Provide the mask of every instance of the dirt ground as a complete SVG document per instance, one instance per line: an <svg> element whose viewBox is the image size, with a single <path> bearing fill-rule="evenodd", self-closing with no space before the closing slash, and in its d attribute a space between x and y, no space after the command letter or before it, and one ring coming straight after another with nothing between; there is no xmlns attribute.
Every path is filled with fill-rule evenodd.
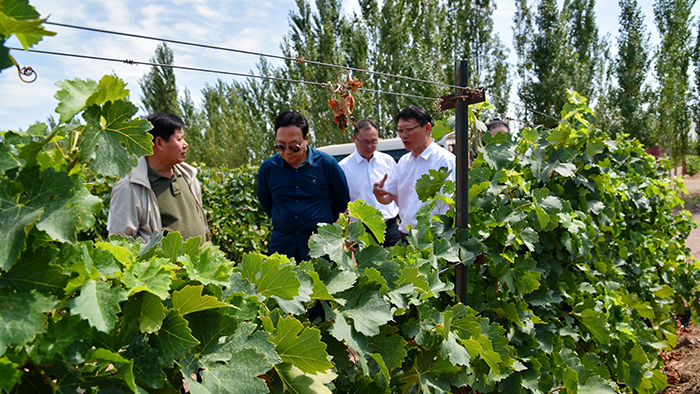
<svg viewBox="0 0 700 394"><path fill-rule="evenodd" d="M666 365L661 369L668 376L668 385L662 394L685 394L700 393L700 328L692 324L685 328L679 321L677 327L678 343L676 349L661 353ZM692 230L690 235L686 241L686 245L690 248L694 257L700 261L700 228ZM685 176L685 183L691 197L697 196L700 201L700 173L692 177ZM692 212L694 221L700 224L700 202L686 207Z"/></svg>

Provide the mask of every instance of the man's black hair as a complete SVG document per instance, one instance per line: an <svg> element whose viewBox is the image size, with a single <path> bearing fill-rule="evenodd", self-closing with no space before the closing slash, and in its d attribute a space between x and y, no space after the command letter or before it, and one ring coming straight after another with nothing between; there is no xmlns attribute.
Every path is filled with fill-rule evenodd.
<svg viewBox="0 0 700 394"><path fill-rule="evenodd" d="M292 126L296 126L300 128L302 132L303 139L306 139L308 132L308 124L307 120L300 112L289 110L290 111L285 111L279 114L275 121L274 129L276 134L278 129L282 127Z"/></svg>
<svg viewBox="0 0 700 394"><path fill-rule="evenodd" d="M370 119L361 119L355 123L354 130L354 134L356 137L358 133L363 129L368 129L373 128L377 130L378 130L378 126L377 126L376 122Z"/></svg>
<svg viewBox="0 0 700 394"><path fill-rule="evenodd" d="M149 131L153 136L153 138L160 137L167 142L174 133L176 129L184 129L185 125L182 119L173 114L162 112L158 112L150 115L146 118L154 127Z"/></svg>
<svg viewBox="0 0 700 394"><path fill-rule="evenodd" d="M432 122L431 117L427 110L421 107L411 105L400 111L396 117L396 122L402 119L406 121L411 120L417 121L420 125L424 125Z"/></svg>
<svg viewBox="0 0 700 394"><path fill-rule="evenodd" d="M510 129L508 123L498 118L495 118L486 123L487 130L489 130L490 131L493 127L501 125L505 126L509 133Z"/></svg>

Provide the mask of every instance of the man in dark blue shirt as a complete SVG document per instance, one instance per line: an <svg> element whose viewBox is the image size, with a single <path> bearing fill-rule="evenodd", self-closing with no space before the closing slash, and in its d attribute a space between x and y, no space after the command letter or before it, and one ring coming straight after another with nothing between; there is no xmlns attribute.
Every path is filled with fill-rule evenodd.
<svg viewBox="0 0 700 394"><path fill-rule="evenodd" d="M262 163L259 169L257 195L262 206L272 217L273 226L272 237L269 247L269 255L276 252L295 258L297 262L309 259L308 239L317 228L319 223L334 223L338 218L340 213L344 212L350 199L346 178L341 168L331 156L308 146L308 122L301 113L293 111L285 111L278 116L275 122L276 141L275 146L279 152Z"/></svg>

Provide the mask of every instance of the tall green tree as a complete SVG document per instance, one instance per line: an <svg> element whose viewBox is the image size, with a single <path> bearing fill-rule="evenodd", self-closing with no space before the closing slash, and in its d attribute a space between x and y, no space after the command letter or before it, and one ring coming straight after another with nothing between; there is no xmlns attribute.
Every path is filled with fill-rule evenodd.
<svg viewBox="0 0 700 394"><path fill-rule="evenodd" d="M207 84L202 91L204 97L203 102L202 115L206 124L201 145L197 148L209 166L234 168L243 165L248 164L251 160L254 142L249 139L250 135L256 132L249 129L247 120L244 115L245 111L245 105L238 94L237 90L231 85L227 84L219 79L216 84L212 86Z"/></svg>
<svg viewBox="0 0 700 394"><path fill-rule="evenodd" d="M157 46L154 57L150 59L151 63L159 64L151 67L151 71L138 81L143 93L141 99L144 110L149 113L160 112L166 112L178 115L182 115L178 102L178 92L173 68L166 65L174 65L174 56L172 51L165 42Z"/></svg>
<svg viewBox="0 0 700 394"><path fill-rule="evenodd" d="M348 21L342 11L342 0L315 0L316 12L312 11L310 3L305 0L297 0L298 12L291 11L289 17L291 30L283 39L281 46L283 54L288 57L311 60L328 64L344 65L348 62L343 49L346 39ZM349 134L339 131L329 114L327 101L330 97L330 91L313 85L291 84L288 87L290 94L287 98L288 109L298 110L307 117L310 127L310 142L316 146L349 141ZM288 60L285 64L284 75L288 79L316 82L333 82L339 69L311 64L301 61Z"/></svg>
<svg viewBox="0 0 700 394"><path fill-rule="evenodd" d="M562 23L567 32L566 37L562 44L562 51L559 55L563 63L562 70L565 74L568 87L587 97L592 101L596 99L600 91L603 82L605 65L604 61L608 45L606 39L599 37L599 30L596 23L595 6L596 0L565 0L561 16Z"/></svg>
<svg viewBox="0 0 700 394"><path fill-rule="evenodd" d="M507 110L511 83L509 70L510 66L507 61L508 50L502 43L499 36L494 32L493 14L496 9L496 2L491 0L456 0L445 3L445 15L451 15L447 18L448 26L444 34L446 49L452 51L452 59L468 61L469 67L468 86L473 87L485 87L490 96L496 98L492 102L498 114L504 116ZM454 60L447 64L450 70L454 70ZM449 81L454 81L454 72L448 73Z"/></svg>
<svg viewBox="0 0 700 394"><path fill-rule="evenodd" d="M637 0L619 0L620 13L619 20L619 34L617 40L618 51L614 61L613 73L617 81L617 87L614 91L614 102L619 111L620 132L621 131L637 139L647 146L651 145L648 112L645 108L649 102L645 87L645 83L650 67L650 57L649 34L646 29L643 14Z"/></svg>
<svg viewBox="0 0 700 394"><path fill-rule="evenodd" d="M687 150L691 119L689 102L690 94L689 65L692 54L692 9L696 0L657 0L654 5L654 16L660 39L660 44L656 64L656 76L659 87L657 101L658 109L656 114L657 122L655 133L656 140L662 147L671 149L672 157L677 168L679 159L683 157Z"/></svg>
<svg viewBox="0 0 700 394"><path fill-rule="evenodd" d="M516 52L518 56L518 70L521 80L518 90L520 100L533 110L528 113L520 113L521 117L529 120L535 124L541 124L547 127L554 127L557 123L556 119L567 99L567 89L570 88L567 78L564 48L564 41L566 37L566 29L561 20L556 0L542 0L538 3L536 14L532 15L530 10L525 0L518 0L514 23L516 27Z"/></svg>

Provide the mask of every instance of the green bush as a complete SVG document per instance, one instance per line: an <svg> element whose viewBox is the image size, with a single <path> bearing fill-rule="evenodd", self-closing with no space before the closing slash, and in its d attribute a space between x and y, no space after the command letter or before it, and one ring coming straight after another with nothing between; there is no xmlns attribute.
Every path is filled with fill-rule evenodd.
<svg viewBox="0 0 700 394"><path fill-rule="evenodd" d="M260 205L256 195L257 175L258 166L251 166L232 169L220 168L201 168L198 175L202 189L203 206L208 218L212 242L229 255L232 260L240 262L243 255L253 251L266 251L271 232L271 220Z"/></svg>
<svg viewBox="0 0 700 394"><path fill-rule="evenodd" d="M696 155L688 155L685 157L686 163L686 170L687 174L691 175L691 176L699 172L700 172L700 157Z"/></svg>
<svg viewBox="0 0 700 394"><path fill-rule="evenodd" d="M133 118L138 109L126 100L122 81L107 75L99 85L93 81L69 80L57 96L66 114L55 128L38 125L25 133L2 132L0 154L0 292L0 393L179 393L185 380L193 393L442 393L446 392L519 393L567 392L652 394L666 387L659 351L676 345L674 313L684 313L687 304L697 313L700 270L684 244L694 224L688 211L673 212L681 202L676 189L680 181L667 177L669 162L648 156L637 141L613 140L595 126L595 118L584 98L573 94L556 129L527 128L518 136L488 134L469 175L470 227L459 232L454 226L454 210L435 218L429 217L438 200L454 206L454 186L442 171L421 178L417 193L428 200L405 243L386 250L367 231L381 238L385 224L375 209L357 202L349 203L349 213L332 224L323 224L310 240L311 261L295 264L284 257L251 252L232 263L216 246L171 233L146 245L120 238L79 242L76 234L93 226L102 201L88 192L84 175L88 170L107 178L126 175L151 141L146 122ZM248 169L203 171L202 178L213 212L212 227L244 232L265 215L255 208L253 167ZM454 294L454 265L467 264L468 298L464 306ZM239 207L247 221L226 222ZM486 253L482 265L473 263L480 252ZM71 120L80 113L87 124ZM90 96L73 94L79 91L95 91ZM94 144L97 137L114 145ZM431 197L439 189L447 195ZM231 248L232 254L248 246Z"/></svg>

